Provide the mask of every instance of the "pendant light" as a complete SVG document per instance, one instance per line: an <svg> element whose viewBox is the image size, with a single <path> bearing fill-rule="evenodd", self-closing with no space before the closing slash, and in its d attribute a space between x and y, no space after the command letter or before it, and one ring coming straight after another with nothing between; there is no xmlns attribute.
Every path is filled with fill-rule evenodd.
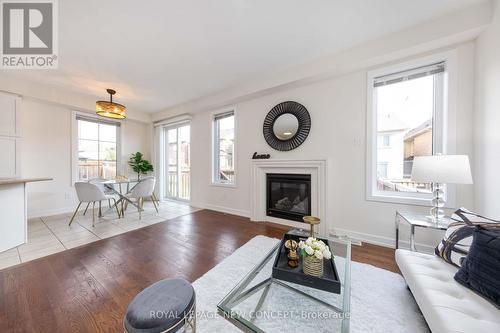
<svg viewBox="0 0 500 333"><path fill-rule="evenodd" d="M110 101L96 101L96 114L103 117L115 119L122 119L126 118L126 108L124 105L113 102L113 95L116 94L116 91L112 89L107 89L107 91L110 95Z"/></svg>

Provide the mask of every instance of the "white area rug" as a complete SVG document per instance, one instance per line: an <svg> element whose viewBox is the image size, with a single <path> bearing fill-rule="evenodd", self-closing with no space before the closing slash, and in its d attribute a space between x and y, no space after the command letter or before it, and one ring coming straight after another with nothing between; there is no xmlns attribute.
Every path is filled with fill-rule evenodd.
<svg viewBox="0 0 500 333"><path fill-rule="evenodd" d="M359 333L369 332L400 333L430 332L413 298L408 290L402 276L370 265L352 262L351 271L351 309L350 332ZM217 305L227 294L272 248L278 240L263 236L257 236L241 247L231 255L195 282L194 287L197 294L197 312L202 315L198 318L198 332L241 332L236 327L225 319L216 315ZM292 330L281 326L276 332L283 331L292 332L301 330L300 326ZM332 330L319 328L314 332L332 332ZM290 303L291 308L295 305Z"/></svg>

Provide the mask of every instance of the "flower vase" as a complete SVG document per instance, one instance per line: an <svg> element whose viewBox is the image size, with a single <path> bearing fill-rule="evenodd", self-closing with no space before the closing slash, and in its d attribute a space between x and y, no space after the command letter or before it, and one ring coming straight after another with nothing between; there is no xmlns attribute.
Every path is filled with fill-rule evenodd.
<svg viewBox="0 0 500 333"><path fill-rule="evenodd" d="M313 256L308 256L308 255L303 258L303 272L307 275L318 277L322 277L323 275L323 270L324 266L323 259L318 259L317 257Z"/></svg>

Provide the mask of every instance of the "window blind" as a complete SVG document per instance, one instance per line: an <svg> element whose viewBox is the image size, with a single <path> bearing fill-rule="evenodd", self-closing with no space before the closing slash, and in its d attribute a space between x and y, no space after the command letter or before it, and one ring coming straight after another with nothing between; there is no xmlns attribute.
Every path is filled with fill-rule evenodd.
<svg viewBox="0 0 500 333"><path fill-rule="evenodd" d="M120 126L121 125L120 122L116 121L109 120L96 118L92 117L80 116L82 115L77 115L76 118L76 120L80 120L90 122L96 123L107 124L116 126Z"/></svg>
<svg viewBox="0 0 500 333"><path fill-rule="evenodd" d="M223 113L217 114L214 116L214 120L220 120L225 118L230 117L234 115L234 111L227 111L229 112L225 112Z"/></svg>
<svg viewBox="0 0 500 333"><path fill-rule="evenodd" d="M445 72L445 61L437 63L408 70L378 77L374 78L374 87L378 87L388 85L419 78Z"/></svg>

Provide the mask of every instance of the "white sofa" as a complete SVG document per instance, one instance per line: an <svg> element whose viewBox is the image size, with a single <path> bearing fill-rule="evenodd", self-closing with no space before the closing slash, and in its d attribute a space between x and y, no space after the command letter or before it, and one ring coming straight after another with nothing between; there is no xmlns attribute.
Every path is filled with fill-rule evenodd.
<svg viewBox="0 0 500 333"><path fill-rule="evenodd" d="M464 287L454 280L454 276L457 271L457 268L445 262L437 256L399 249L396 252L396 261L412 293L430 328L433 333L458 333L500 333L500 310L492 304L469 289Z"/></svg>

